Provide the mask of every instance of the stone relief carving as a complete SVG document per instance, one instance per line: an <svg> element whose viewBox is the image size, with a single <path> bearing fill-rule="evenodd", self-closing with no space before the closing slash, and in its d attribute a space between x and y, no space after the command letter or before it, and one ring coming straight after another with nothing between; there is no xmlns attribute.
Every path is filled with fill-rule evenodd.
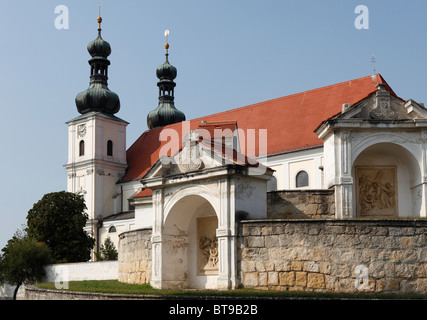
<svg viewBox="0 0 427 320"><path fill-rule="evenodd" d="M214 239L210 239L206 237L201 237L199 241L199 247L202 251L203 254L206 260L205 269L216 269L218 266L218 242L216 238Z"/></svg>
<svg viewBox="0 0 427 320"><path fill-rule="evenodd" d="M178 165L181 171L185 172L197 170L202 168L203 164L202 160L200 158L200 153L198 147L198 145L192 146L188 145L184 147L180 156Z"/></svg>
<svg viewBox="0 0 427 320"><path fill-rule="evenodd" d="M390 94L389 92L385 90L385 85L383 84L377 84L378 90L376 94L376 108L374 109L370 112L370 116L372 119L379 120L393 120L397 118L397 113L392 110L391 105L391 101Z"/></svg>
<svg viewBox="0 0 427 320"><path fill-rule="evenodd" d="M197 218L197 237L198 241L197 246L197 271L198 275L214 275L218 274L219 260L218 239L216 235L216 231L218 223L217 217L207 217L203 218Z"/></svg>
<svg viewBox="0 0 427 320"><path fill-rule="evenodd" d="M186 141L184 146L177 160L178 162L178 166L181 172L185 172L197 170L201 169L203 166L203 162L201 159L201 155L200 148L198 144L199 139L199 135L195 132L191 131L187 141Z"/></svg>
<svg viewBox="0 0 427 320"><path fill-rule="evenodd" d="M391 109L390 102L390 97L379 97L378 100L377 107L370 112L370 115L372 119L381 120L393 120L397 118L397 113L396 113Z"/></svg>
<svg viewBox="0 0 427 320"><path fill-rule="evenodd" d="M358 200L357 202L358 214L362 216L393 216L397 214L397 192L396 167L357 167L357 185Z"/></svg>

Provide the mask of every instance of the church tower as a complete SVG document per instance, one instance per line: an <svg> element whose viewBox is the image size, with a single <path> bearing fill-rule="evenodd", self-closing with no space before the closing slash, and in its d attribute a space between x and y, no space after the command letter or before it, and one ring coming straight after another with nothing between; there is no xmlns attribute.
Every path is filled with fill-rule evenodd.
<svg viewBox="0 0 427 320"><path fill-rule="evenodd" d="M104 217L120 212L120 205L116 183L124 174L127 167L126 158L126 127L129 123L113 115L120 110L120 101L117 94L109 90L107 83L108 77L108 67L110 63L108 57L111 53L110 44L101 37L101 26L102 18L98 16L98 37L87 45L87 49L91 57L89 61L90 69L90 79L89 88L76 96L75 102L80 116L67 122L68 128L68 161L65 167L68 175L67 186L67 191L84 195L89 219L86 230L97 239L98 224Z"/></svg>
<svg viewBox="0 0 427 320"><path fill-rule="evenodd" d="M149 113L147 117L147 125L149 129L160 127L179 122L185 121L185 117L184 113L176 109L174 103L174 89L176 85L174 81L177 75L177 69L169 63L168 55L169 44L167 40L165 45L166 53L166 61L156 69L156 75L159 80L157 84L159 88L159 103L157 108ZM169 29L165 31L165 36L168 37L169 33Z"/></svg>

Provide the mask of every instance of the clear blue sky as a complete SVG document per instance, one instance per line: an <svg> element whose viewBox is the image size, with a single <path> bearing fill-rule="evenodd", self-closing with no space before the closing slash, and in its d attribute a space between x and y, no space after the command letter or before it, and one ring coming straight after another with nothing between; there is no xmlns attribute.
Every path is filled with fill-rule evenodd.
<svg viewBox="0 0 427 320"><path fill-rule="evenodd" d="M175 104L189 119L365 76L372 74L371 54L376 54L376 68L400 97L427 103L426 47L427 43L427 2L423 0L400 1L388 0L301 0L297 1L275 0L169 0L157 1L123 0L119 1L103 0L102 5L102 36L112 45L111 64L109 71L109 88L118 94L121 100L121 111L116 115L128 121L127 142L129 147L146 128L146 114L157 106L156 67L164 62L164 29L170 29L170 61L178 70ZM0 5L0 69L1 147L0 164L2 180L0 186L0 249L25 222L28 210L45 194L66 189L67 133L66 121L78 116L74 101L76 94L88 88L89 76L87 44L97 36L98 0L23 0L19 1L3 0ZM365 4L369 10L369 30L355 29L355 7ZM66 5L69 10L69 30L55 29L55 8L59 5Z"/></svg>

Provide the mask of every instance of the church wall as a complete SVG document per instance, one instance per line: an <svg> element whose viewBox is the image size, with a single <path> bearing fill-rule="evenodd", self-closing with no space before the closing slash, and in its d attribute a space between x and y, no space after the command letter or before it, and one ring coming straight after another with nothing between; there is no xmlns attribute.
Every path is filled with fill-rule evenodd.
<svg viewBox="0 0 427 320"><path fill-rule="evenodd" d="M335 200L333 188L328 190L284 190L267 192L267 217L271 219L335 219Z"/></svg>
<svg viewBox="0 0 427 320"><path fill-rule="evenodd" d="M130 231L136 228L134 222L133 224L133 219L127 219L125 220L115 221L111 221L103 222L102 226L99 230L99 249L103 245L105 240L109 237L112 242L117 250L119 246L119 235L124 232ZM114 226L115 230L114 232L110 232L110 227Z"/></svg>
<svg viewBox="0 0 427 320"><path fill-rule="evenodd" d="M263 159L257 159L262 163L275 171L273 175L275 179L274 183L269 183L269 191L289 189L296 189L296 176L299 171L303 170L307 172L309 176L309 185L306 189L319 189L323 188L323 173L322 169L323 163L323 147L317 147L315 148L308 149L277 155L269 156L265 162Z"/></svg>
<svg viewBox="0 0 427 320"><path fill-rule="evenodd" d="M238 266L242 285L249 288L258 288L274 290L298 290L332 292L422 293L427 294L427 220L309 220L300 221L285 220L277 221L260 220L256 221L242 221L239 228Z"/></svg>

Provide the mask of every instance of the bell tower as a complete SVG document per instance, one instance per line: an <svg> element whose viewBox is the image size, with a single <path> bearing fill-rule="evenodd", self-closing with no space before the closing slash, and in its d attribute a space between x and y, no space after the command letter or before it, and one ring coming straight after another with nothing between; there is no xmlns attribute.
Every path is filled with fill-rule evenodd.
<svg viewBox="0 0 427 320"><path fill-rule="evenodd" d="M104 218L120 211L120 206L116 183L124 174L127 167L126 158L126 132L127 122L115 116L120 108L119 96L108 89L108 68L110 64L108 57L111 53L110 44L101 37L101 26L102 18L98 16L98 37L87 45L87 49L91 57L89 61L90 69L90 77L89 88L77 95L75 101L78 111L81 115L67 122L68 128L68 162L64 166L67 171L67 191L82 194L85 199L89 219L86 229L97 239L98 222Z"/></svg>
<svg viewBox="0 0 427 320"><path fill-rule="evenodd" d="M156 75L159 80L157 84L159 88L159 100L158 107L147 114L147 125L150 130L156 127L160 127L179 122L185 121L185 117L184 113L177 109L174 104L174 89L176 85L174 81L177 75L177 71L176 67L170 64L168 59L169 55L168 51L169 47L169 44L167 39L169 34L169 30L165 30L166 42L165 46L166 52L165 54L166 58L165 62L156 69Z"/></svg>

